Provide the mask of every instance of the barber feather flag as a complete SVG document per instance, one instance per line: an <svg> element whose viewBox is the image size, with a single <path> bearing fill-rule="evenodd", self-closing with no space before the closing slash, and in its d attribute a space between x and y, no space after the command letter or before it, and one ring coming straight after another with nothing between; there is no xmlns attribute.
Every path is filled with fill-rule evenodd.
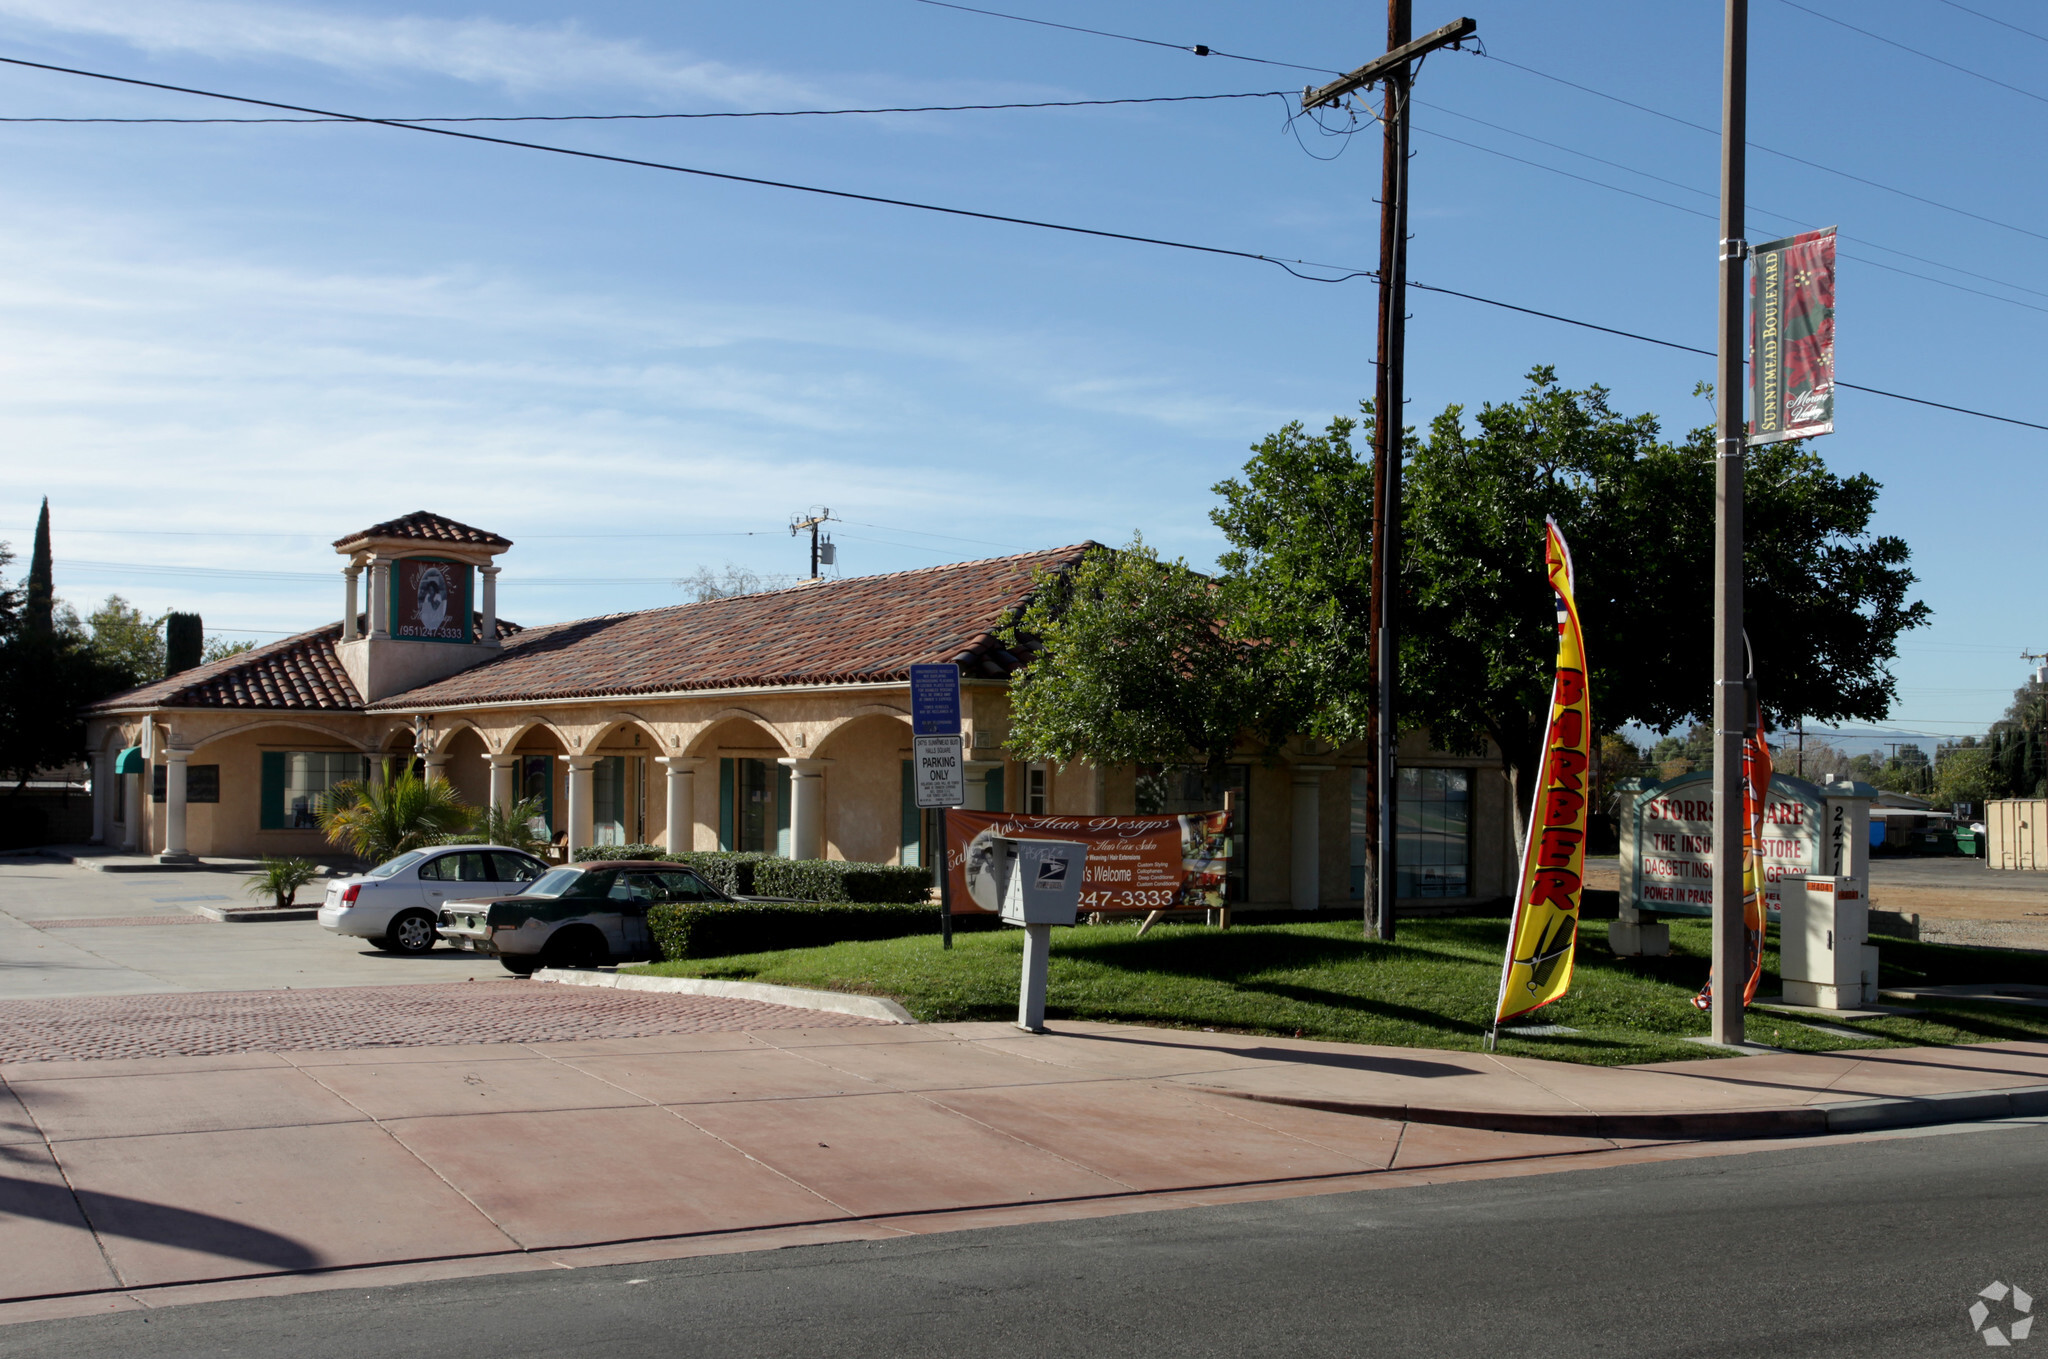
<svg viewBox="0 0 2048 1359"><path fill-rule="evenodd" d="M1767 916L1758 851L1762 841L1767 799L1774 772L1770 751L1763 735L1761 707L1751 714L1752 727L1743 744L1743 862L1744 974L1743 1007L1747 1008L1759 987ZM1692 1003L1701 1010L1712 1009L1712 979Z"/></svg>
<svg viewBox="0 0 2048 1359"><path fill-rule="evenodd" d="M1581 901L1584 843L1588 811L1591 726L1582 635L1573 592L1573 572L1569 549L1553 520L1546 519L1546 566L1556 605L1558 652L1545 746L1522 857L1518 892L1496 1011L1495 1025L1561 998L1569 991Z"/></svg>

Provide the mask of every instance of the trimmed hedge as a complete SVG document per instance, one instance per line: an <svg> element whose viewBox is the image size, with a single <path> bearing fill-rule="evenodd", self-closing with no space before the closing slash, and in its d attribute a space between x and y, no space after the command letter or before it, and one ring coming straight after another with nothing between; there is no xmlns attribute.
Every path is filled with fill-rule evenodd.
<svg viewBox="0 0 2048 1359"><path fill-rule="evenodd" d="M681 853L661 855L667 860L680 863L692 869L710 885L731 896L763 895L757 885L757 870L759 865L770 861L768 856L759 852L719 851L686 851Z"/></svg>
<svg viewBox="0 0 2048 1359"><path fill-rule="evenodd" d="M924 867L827 860L793 860L767 859L753 867L754 895L791 898L802 901L886 904L923 904L929 899L932 871Z"/></svg>
<svg viewBox="0 0 2048 1359"><path fill-rule="evenodd" d="M648 908L648 923L662 960L715 957L845 942L886 939L939 931L938 911L931 905L791 902L741 902L733 903L658 903Z"/></svg>
<svg viewBox="0 0 2048 1359"><path fill-rule="evenodd" d="M576 854L577 861L626 860L655 860L668 858L667 852L657 845L647 844L628 845L603 845L586 847L578 850Z"/></svg>

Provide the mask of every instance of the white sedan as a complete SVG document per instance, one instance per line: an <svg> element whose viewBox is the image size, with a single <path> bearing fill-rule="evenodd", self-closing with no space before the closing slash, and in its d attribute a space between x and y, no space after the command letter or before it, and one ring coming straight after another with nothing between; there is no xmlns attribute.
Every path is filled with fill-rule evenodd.
<svg viewBox="0 0 2048 1359"><path fill-rule="evenodd" d="M330 880L317 918L320 925L334 934L364 938L381 950L408 955L426 954L434 947L440 907L447 901L516 894L548 870L542 861L521 851L492 845L448 845L404 853L361 875Z"/></svg>

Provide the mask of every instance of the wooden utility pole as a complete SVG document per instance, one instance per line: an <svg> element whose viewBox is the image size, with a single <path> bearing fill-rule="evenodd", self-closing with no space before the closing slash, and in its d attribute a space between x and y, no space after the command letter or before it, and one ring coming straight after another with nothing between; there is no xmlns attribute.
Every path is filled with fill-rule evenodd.
<svg viewBox="0 0 2048 1359"><path fill-rule="evenodd" d="M820 508L819 512L807 518L793 518L790 530L793 537L808 528L810 535L810 562L809 579L817 579L820 575L820 550L819 527L832 519L829 508Z"/></svg>
<svg viewBox="0 0 2048 1359"><path fill-rule="evenodd" d="M1385 941L1395 937L1395 759L1398 736L1395 710L1398 657L1394 627L1394 599L1398 583L1402 453L1408 162L1411 63L1439 48L1453 46L1476 34L1476 21L1463 17L1418 39L1412 39L1412 0L1388 0L1388 52L1325 86L1303 91L1303 112L1335 102L1368 85L1383 82L1385 101L1374 446L1368 661L1376 692L1368 714L1369 771L1366 816L1374 841L1367 905L1370 932Z"/></svg>
<svg viewBox="0 0 2048 1359"><path fill-rule="evenodd" d="M1747 434L1745 424L1745 179L1747 0L1726 0L1718 302L1715 614L1712 985L1711 1038L1718 1043L1741 1044L1744 1040L1744 990L1748 979L1743 901L1743 743L1748 716L1745 705L1743 474Z"/></svg>

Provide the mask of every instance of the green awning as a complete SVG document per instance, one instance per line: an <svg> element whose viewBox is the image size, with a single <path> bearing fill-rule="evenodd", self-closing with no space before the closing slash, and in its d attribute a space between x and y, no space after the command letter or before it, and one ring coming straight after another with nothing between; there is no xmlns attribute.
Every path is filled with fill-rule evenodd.
<svg viewBox="0 0 2048 1359"><path fill-rule="evenodd" d="M139 774L145 773L147 767L140 746L132 746L122 750L114 761L114 775Z"/></svg>

